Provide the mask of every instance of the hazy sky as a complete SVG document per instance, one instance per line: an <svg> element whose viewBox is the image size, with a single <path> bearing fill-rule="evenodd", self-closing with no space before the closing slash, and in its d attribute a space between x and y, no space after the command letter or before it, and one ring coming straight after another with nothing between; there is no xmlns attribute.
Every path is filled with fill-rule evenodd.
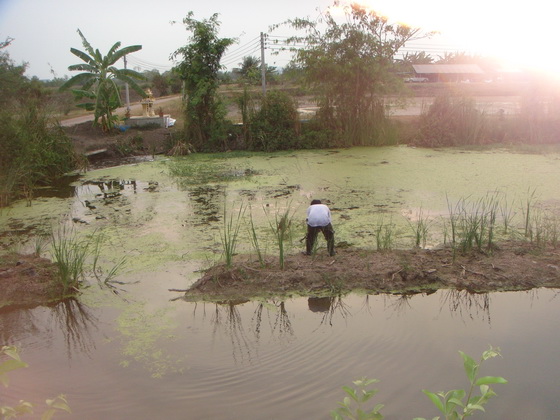
<svg viewBox="0 0 560 420"><path fill-rule="evenodd" d="M123 46L139 44L143 46L142 50L129 56L129 67L142 70L157 69L162 72L171 68L170 54L187 42L188 34L181 20L192 10L196 19L207 18L218 12L221 24L219 36L237 38L239 43L230 47L222 62L230 68L236 67L243 57L249 55L260 57L258 39L260 32L268 32L269 26L294 17L314 17L333 4L333 0L205 0L97 0L93 1L73 0L0 0L0 41L12 36L15 40L7 50L16 63L27 62L29 66L26 74L44 79L52 78L51 68L59 77L69 73L66 68L81 61L68 51L72 47L83 50L76 28L81 30L93 47L105 54L115 42L120 41ZM433 56L442 55L444 50L495 55L510 59L516 64L536 63L556 68L559 59L554 49L557 13L555 3L548 0L534 0L522 3L509 0L472 0L462 3L446 0L359 0L359 2L385 14L392 20L420 27L427 31L437 30L441 33L430 41L424 40L410 44L408 51L425 50ZM268 64L280 67L288 63L288 57L273 56L268 49L265 57ZM288 31L280 29L273 36L289 35Z"/></svg>

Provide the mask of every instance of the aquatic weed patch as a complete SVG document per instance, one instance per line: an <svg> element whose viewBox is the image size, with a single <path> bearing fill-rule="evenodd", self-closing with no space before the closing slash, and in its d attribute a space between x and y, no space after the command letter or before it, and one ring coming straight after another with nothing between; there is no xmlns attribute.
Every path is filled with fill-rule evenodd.
<svg viewBox="0 0 560 420"><path fill-rule="evenodd" d="M250 165L236 166L227 161L217 158L213 158L212 155L199 157L195 157L177 158L171 161L168 165L170 175L175 178L179 187L184 188L188 186L232 181L244 177L248 177L258 174Z"/></svg>

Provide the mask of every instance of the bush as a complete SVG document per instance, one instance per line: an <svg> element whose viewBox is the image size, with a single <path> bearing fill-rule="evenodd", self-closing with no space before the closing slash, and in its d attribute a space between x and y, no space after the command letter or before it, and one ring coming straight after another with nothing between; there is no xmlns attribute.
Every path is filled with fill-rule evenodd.
<svg viewBox="0 0 560 420"><path fill-rule="evenodd" d="M5 110L0 113L0 124L3 128L0 132L0 206L7 206L13 199L24 197L31 199L34 189L39 185L44 185L58 178L74 168L76 160L71 142L59 125L50 120L46 112L32 101L27 103L11 112Z"/></svg>
<svg viewBox="0 0 560 420"><path fill-rule="evenodd" d="M426 114L422 115L418 134L413 143L424 146L448 146L480 144L489 140L487 134L487 124L483 114L475 108L474 101L467 98L452 98L446 95L436 97L433 103Z"/></svg>
<svg viewBox="0 0 560 420"><path fill-rule="evenodd" d="M299 147L299 122L296 103L291 96L281 91L270 91L262 100L261 108L251 116L249 124L249 132L248 147L253 150L273 151L290 149Z"/></svg>

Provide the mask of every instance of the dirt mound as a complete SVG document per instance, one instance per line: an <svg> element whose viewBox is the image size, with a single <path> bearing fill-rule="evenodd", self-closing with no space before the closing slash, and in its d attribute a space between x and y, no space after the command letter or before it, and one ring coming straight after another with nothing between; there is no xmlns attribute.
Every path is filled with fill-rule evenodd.
<svg viewBox="0 0 560 420"><path fill-rule="evenodd" d="M264 266L249 257L237 257L232 268L221 265L213 267L186 292L187 300L207 300L216 301L292 295L316 296L338 294L359 290L371 293L407 293L432 292L440 288L450 288L480 292L503 290L525 290L538 287L560 287L560 262L558 249L541 250L523 242L508 242L502 244L490 254L475 252L454 257L452 249L422 250L399 250L384 252L349 248L337 250L337 254L334 258L321 253L312 257L300 254L287 256L284 270L279 269L278 261L268 260Z"/></svg>
<svg viewBox="0 0 560 420"><path fill-rule="evenodd" d="M475 252L454 257L451 249L423 250L419 249L382 252L352 248L338 249L335 257L329 257L326 252L311 256L297 254L286 256L284 269L280 269L278 260L269 259L262 265L252 256L236 256L232 268L221 264L210 268L186 293L186 300L233 301L298 295L307 296L322 296L344 294L353 291L363 291L371 294L386 293L401 294L430 293L442 288L465 290L476 293L511 290L527 290L541 287L560 288L560 250L553 248L541 249L525 242L504 242L490 254ZM57 270L55 265L46 259L30 255L8 254L0 264L0 307L48 304L63 298L63 289L56 281Z"/></svg>
<svg viewBox="0 0 560 420"><path fill-rule="evenodd" d="M0 264L0 308L16 306L35 306L43 304L47 304L61 299L63 295L63 288L61 284L56 281L57 267L50 261L44 258L32 255L22 255L14 253L2 256L2 261Z"/></svg>

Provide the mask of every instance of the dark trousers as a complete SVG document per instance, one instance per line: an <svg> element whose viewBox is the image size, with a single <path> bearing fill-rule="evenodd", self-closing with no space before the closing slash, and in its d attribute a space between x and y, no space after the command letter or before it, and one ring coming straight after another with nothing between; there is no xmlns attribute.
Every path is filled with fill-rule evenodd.
<svg viewBox="0 0 560 420"><path fill-rule="evenodd" d="M307 229L306 244L306 250L307 254L311 254L316 240L319 232L322 232L327 242L328 251L331 256L335 254L334 247L334 230L331 224L327 224L329 225L323 226L313 227L308 225Z"/></svg>

